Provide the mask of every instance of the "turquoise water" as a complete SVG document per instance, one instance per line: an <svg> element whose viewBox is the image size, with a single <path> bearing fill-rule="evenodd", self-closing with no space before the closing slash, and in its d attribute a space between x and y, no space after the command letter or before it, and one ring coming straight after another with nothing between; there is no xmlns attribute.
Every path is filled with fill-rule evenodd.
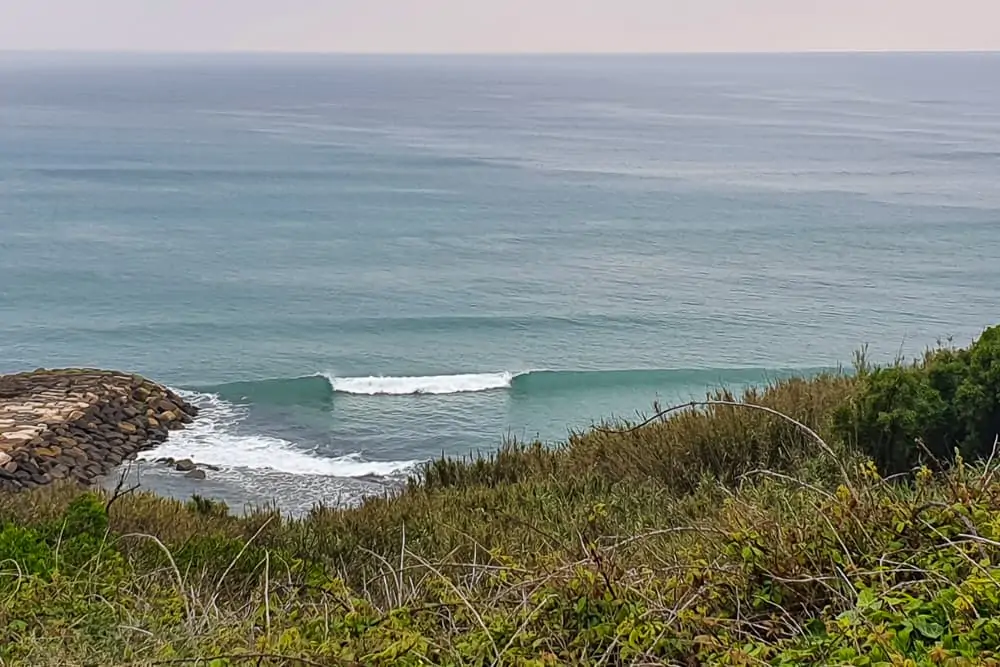
<svg viewBox="0 0 1000 667"><path fill-rule="evenodd" d="M719 385L740 386L850 362L853 351L866 342L877 359L915 352L949 335L965 343L997 318L1000 261L1000 55L931 55L383 58L295 56L39 56L0 53L0 372L47 366L90 365L139 371L187 392L205 407L204 419L150 456L186 456L222 468L198 487L152 465L143 472L145 485L170 494L213 493L236 503L273 499L290 509L355 499L430 456L494 449L505 435L556 440L603 417L648 412L653 401L687 400Z"/></svg>

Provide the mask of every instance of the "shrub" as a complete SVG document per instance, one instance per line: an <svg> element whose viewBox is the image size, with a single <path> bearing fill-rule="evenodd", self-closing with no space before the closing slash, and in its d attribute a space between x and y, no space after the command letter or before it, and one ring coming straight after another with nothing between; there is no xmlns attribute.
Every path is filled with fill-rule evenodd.
<svg viewBox="0 0 1000 667"><path fill-rule="evenodd" d="M854 396L835 412L835 431L843 440L871 457L883 472L890 474L905 472L924 462L943 463L953 461L956 451L968 459L989 456L1000 431L1000 327L989 328L967 351L941 347L927 352L923 358L911 364L898 363L882 368L860 368Z"/></svg>
<svg viewBox="0 0 1000 667"><path fill-rule="evenodd" d="M1000 326L987 330L964 357L967 362L967 369L964 380L956 389L955 398L961 418L965 424L968 431L967 437L982 449L988 450L1000 432Z"/></svg>

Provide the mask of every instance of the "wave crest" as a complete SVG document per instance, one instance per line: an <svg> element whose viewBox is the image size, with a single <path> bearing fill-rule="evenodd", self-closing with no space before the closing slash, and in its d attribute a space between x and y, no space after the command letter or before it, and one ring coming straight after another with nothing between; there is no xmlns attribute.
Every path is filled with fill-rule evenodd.
<svg viewBox="0 0 1000 667"><path fill-rule="evenodd" d="M438 395L480 392L510 388L516 374L509 372L468 374L429 376L404 376L400 377L378 376L347 378L325 375L335 393L375 396L380 395L414 395L425 394Z"/></svg>

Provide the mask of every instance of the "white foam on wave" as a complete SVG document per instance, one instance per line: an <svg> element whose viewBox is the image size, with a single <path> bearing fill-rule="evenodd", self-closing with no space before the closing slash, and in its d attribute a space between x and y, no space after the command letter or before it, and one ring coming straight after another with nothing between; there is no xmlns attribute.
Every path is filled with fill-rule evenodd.
<svg viewBox="0 0 1000 667"><path fill-rule="evenodd" d="M417 465L420 461L367 461L358 453L332 458L322 457L299 448L287 440L270 436L240 434L236 428L246 418L247 408L230 403L213 394L178 391L183 397L199 407L199 417L184 429L171 432L166 442L155 449L141 454L139 458L149 460L166 457L177 459L190 459L196 463L236 469L266 470L301 475L329 476L346 478L368 476L387 477L407 471Z"/></svg>
<svg viewBox="0 0 1000 667"><path fill-rule="evenodd" d="M429 376L405 376L401 377L379 376L346 378L325 374L334 392L369 396L382 395L408 395L425 394L440 395L479 392L509 388L516 374L509 372L468 374Z"/></svg>

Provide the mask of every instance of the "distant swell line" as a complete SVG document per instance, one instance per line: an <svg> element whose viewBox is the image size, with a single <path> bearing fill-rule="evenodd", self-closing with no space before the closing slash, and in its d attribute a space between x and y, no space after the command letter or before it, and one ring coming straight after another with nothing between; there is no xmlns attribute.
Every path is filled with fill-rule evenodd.
<svg viewBox="0 0 1000 667"><path fill-rule="evenodd" d="M477 393L510 393L520 398L562 395L578 392L623 390L645 392L651 397L666 392L701 392L722 387L738 388L783 378L835 371L831 368L768 369L761 368L594 370L561 371L544 369L419 376L341 376L331 372L296 377L238 382L212 386L190 387L199 392L216 394L236 404L266 404L280 406L309 406L326 409L339 398L365 398L463 395Z"/></svg>
<svg viewBox="0 0 1000 667"><path fill-rule="evenodd" d="M483 392L510 388L515 377L522 375L506 371L494 373L396 377L388 376L376 376L345 378L324 374L335 393L373 396L384 395L440 395Z"/></svg>

